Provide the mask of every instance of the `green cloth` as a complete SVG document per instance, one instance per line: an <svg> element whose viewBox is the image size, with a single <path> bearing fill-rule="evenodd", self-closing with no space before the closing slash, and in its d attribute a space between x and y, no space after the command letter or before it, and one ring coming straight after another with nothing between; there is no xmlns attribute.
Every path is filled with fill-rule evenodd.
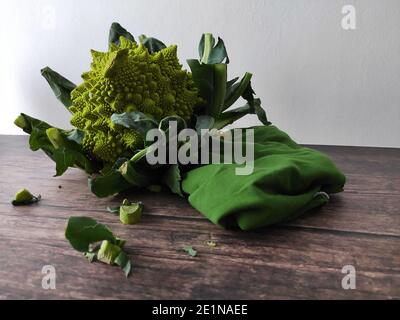
<svg viewBox="0 0 400 320"><path fill-rule="evenodd" d="M190 195L188 199L192 206L198 210L214 223L224 227L238 227L243 230L248 230L281 222L296 217L328 202L329 198L327 194L341 192L345 183L345 176L339 171L328 157L322 153L312 149L300 146L293 141L288 135L274 126L259 126L254 128L254 170L251 175L235 175L235 168L244 166L236 164L212 164L201 166L188 172L184 178L182 184L183 191Z"/></svg>

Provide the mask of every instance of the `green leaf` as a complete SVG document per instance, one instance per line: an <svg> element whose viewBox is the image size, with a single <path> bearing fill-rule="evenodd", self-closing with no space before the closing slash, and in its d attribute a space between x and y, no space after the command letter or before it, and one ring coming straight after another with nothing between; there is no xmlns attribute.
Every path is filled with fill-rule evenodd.
<svg viewBox="0 0 400 320"><path fill-rule="evenodd" d="M183 249L189 256L194 257L197 255L197 251L191 246L185 246Z"/></svg>
<svg viewBox="0 0 400 320"><path fill-rule="evenodd" d="M41 148L52 160L53 158L54 148L52 144L47 137L46 130L50 128L51 126L45 122L34 118L27 115L23 113L21 113L14 122L14 124L22 129L26 133L30 134L29 143L31 150L35 151Z"/></svg>
<svg viewBox="0 0 400 320"><path fill-rule="evenodd" d="M56 175L54 176L61 176L69 167L73 167L77 159L76 154L73 152L68 152L68 150L67 149L63 147L63 148L56 149L53 155L54 155L54 160L56 163Z"/></svg>
<svg viewBox="0 0 400 320"><path fill-rule="evenodd" d="M145 157L148 150L147 148L137 152L131 159L124 161L120 166L120 160L122 159L117 160L119 166L114 165L113 168L109 169L106 174L89 179L89 188L97 197L104 197L114 195L133 187L146 187L152 183L158 176L158 174L153 167L147 169Z"/></svg>
<svg viewBox="0 0 400 320"><path fill-rule="evenodd" d="M105 197L114 195L119 193L125 190L132 188L132 185L126 180L124 178L119 171L111 171L106 175L102 176L98 176L94 178L90 178L88 181L89 187L92 193L93 193L98 197Z"/></svg>
<svg viewBox="0 0 400 320"><path fill-rule="evenodd" d="M179 195L183 198L183 194L181 188L181 181L182 179L180 173L179 166L176 164L172 165L171 164L164 174L162 178L162 182L166 185L168 186L171 191L172 192Z"/></svg>
<svg viewBox="0 0 400 320"><path fill-rule="evenodd" d="M152 184L156 177L152 171L148 171L143 169L136 161L132 160L127 161L123 164L121 166L118 170L121 174L124 179L132 186L137 187L146 187Z"/></svg>
<svg viewBox="0 0 400 320"><path fill-rule="evenodd" d="M33 126L30 134L29 141L30 148L32 151L36 151L40 149L54 153L54 149L47 137L45 129L47 124L44 124L37 127Z"/></svg>
<svg viewBox="0 0 400 320"><path fill-rule="evenodd" d="M225 59L225 63L228 64L229 62L229 58L226 49L225 45L222 39L218 37L217 43L214 47L215 39L211 33L204 33L201 38L198 49L201 63L208 64L217 64L222 63Z"/></svg>
<svg viewBox="0 0 400 320"><path fill-rule="evenodd" d="M261 103L256 102L256 99L253 104L252 108L260 121L265 125L270 125L271 123L272 122L268 121L265 110L262 108Z"/></svg>
<svg viewBox="0 0 400 320"><path fill-rule="evenodd" d="M137 130L141 135L145 136L148 130L153 129L158 127L157 121L152 117L143 113L138 111L132 112L125 112L120 114L114 113L111 117L111 121L116 124L122 126L126 128Z"/></svg>
<svg viewBox="0 0 400 320"><path fill-rule="evenodd" d="M114 261L114 263L121 267L121 268L127 278L130 274L131 270L131 262L128 256L125 252L121 251L120 253Z"/></svg>
<svg viewBox="0 0 400 320"><path fill-rule="evenodd" d="M41 149L54 161L56 162L56 175L60 175L65 172L66 168L75 166L81 168L90 174L97 171L100 166L100 163L88 157L82 148L82 146L76 141L81 141L82 137L82 133L77 130L66 131L61 129L51 127L50 125L43 121L36 119L25 114L21 113L15 121L14 123L25 132L30 134L29 143L31 150L35 151Z"/></svg>
<svg viewBox="0 0 400 320"><path fill-rule="evenodd" d="M166 48L166 45L161 41L155 38L149 37L144 36L146 35L142 35L138 37L140 42L141 43L148 49L149 53L154 53L160 51L165 48Z"/></svg>
<svg viewBox="0 0 400 320"><path fill-rule="evenodd" d="M44 67L41 71L42 76L46 79L55 95L58 100L68 109L72 104L71 95L71 91L77 86L70 81L48 67Z"/></svg>
<svg viewBox="0 0 400 320"><path fill-rule="evenodd" d="M227 85L226 83L227 79L227 64L214 64L210 65L206 64L202 64L197 60L189 59L187 62L191 70L193 80L199 90L201 96L206 100L207 104L204 114L214 116L212 117L217 118L223 109Z"/></svg>
<svg viewBox="0 0 400 320"><path fill-rule="evenodd" d="M135 42L135 40L132 34L130 33L118 23L117 22L113 22L110 28L109 35L109 40L108 38L109 44L113 44L118 45L120 44L120 37L122 36L131 41Z"/></svg>
<svg viewBox="0 0 400 320"><path fill-rule="evenodd" d="M70 167L78 167L82 169L89 174L91 174L97 171L100 165L99 163L93 160L88 157L80 144L73 140L68 138L70 133L70 132L61 130L56 128L48 128L46 131L47 139L53 144L54 150L53 155L53 159L56 163L56 176L60 176Z"/></svg>
<svg viewBox="0 0 400 320"><path fill-rule="evenodd" d="M104 225L91 218L87 217L70 217L68 221L67 227L65 231L65 236L75 250L82 252L89 252L89 245L100 241L106 240L114 244L116 243L116 239L112 232Z"/></svg>
<svg viewBox="0 0 400 320"><path fill-rule="evenodd" d="M83 139L85 135L85 132L81 130L77 129L74 129L66 133L66 138L78 144L82 144Z"/></svg>
<svg viewBox="0 0 400 320"><path fill-rule="evenodd" d="M249 114L256 114L261 122L265 125L269 125L271 124L267 119L264 109L261 107L261 103L260 99L254 99L254 100L245 104L244 106L222 113L218 120L215 121L214 128L220 129L228 125Z"/></svg>
<svg viewBox="0 0 400 320"><path fill-rule="evenodd" d="M268 121L265 111L261 106L261 100L259 99L255 99L255 93L253 89L252 88L250 80L244 91L242 95L243 98L248 101L248 103L250 107L250 113L256 114L259 120L265 125L269 125L272 123Z"/></svg>
<svg viewBox="0 0 400 320"><path fill-rule="evenodd" d="M229 88L227 84L227 91L224 103L224 110L228 109L231 105L232 105L244 94L247 89L248 91L250 87L251 89L250 83L251 77L252 79L252 74L247 72L245 74L239 83L232 84Z"/></svg>
<svg viewBox="0 0 400 320"><path fill-rule="evenodd" d="M97 261L97 253L95 252L85 252L84 255L88 260L91 263L95 261L96 259Z"/></svg>
<svg viewBox="0 0 400 320"><path fill-rule="evenodd" d="M232 93L239 84L238 85L237 81L239 78L240 77L236 77L232 79L228 81L227 81L226 85L226 89L225 102L227 99Z"/></svg>
<svg viewBox="0 0 400 320"><path fill-rule="evenodd" d="M193 82L194 80L196 86L199 90L201 97L206 100L208 106L213 103L214 90L214 69L213 65L201 64L198 60L194 59L188 59L187 62L191 70L192 74Z"/></svg>

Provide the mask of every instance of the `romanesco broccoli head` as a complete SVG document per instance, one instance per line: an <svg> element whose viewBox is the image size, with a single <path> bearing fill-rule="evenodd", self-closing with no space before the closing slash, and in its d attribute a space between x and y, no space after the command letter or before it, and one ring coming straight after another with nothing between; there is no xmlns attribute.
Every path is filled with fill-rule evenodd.
<svg viewBox="0 0 400 320"><path fill-rule="evenodd" d="M131 155L134 150L141 147L143 142L141 137L136 131L116 125L110 119L112 114L135 111L139 111L152 116L158 120L171 115L177 115L188 121L191 118L194 106L201 101L190 73L182 69L177 57L177 46L170 46L152 54L142 45L121 37L119 45L111 45L108 52L99 52L92 50L92 59L91 70L82 75L84 82L75 88L70 95L73 103L69 110L73 113L71 124L85 132L83 143L84 149L93 156L106 162L114 162L118 157Z"/></svg>

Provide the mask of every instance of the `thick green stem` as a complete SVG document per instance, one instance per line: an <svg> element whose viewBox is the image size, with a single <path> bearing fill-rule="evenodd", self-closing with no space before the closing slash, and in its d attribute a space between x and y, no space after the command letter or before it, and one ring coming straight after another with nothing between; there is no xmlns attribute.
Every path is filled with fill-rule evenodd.
<svg viewBox="0 0 400 320"><path fill-rule="evenodd" d="M211 53L212 48L214 43L214 39L211 33L205 33L204 36L204 48L203 55L201 59L201 63L207 64L208 62L209 57Z"/></svg>

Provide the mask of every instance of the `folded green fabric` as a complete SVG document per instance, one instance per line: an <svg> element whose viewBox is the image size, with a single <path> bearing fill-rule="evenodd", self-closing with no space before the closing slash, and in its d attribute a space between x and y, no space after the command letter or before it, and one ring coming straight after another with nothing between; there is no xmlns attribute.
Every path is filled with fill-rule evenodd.
<svg viewBox="0 0 400 320"><path fill-rule="evenodd" d="M296 217L328 202L329 198L328 194L341 192L345 183L345 176L339 171L328 157L322 153L312 149L300 146L293 141L286 133L271 125L254 127L254 172L249 175L235 175L235 168L244 166L236 164L215 164L205 165L192 170L187 173L182 183L183 191L189 194L189 203L214 223L224 227L238 227L243 230L248 230L281 222Z"/></svg>

